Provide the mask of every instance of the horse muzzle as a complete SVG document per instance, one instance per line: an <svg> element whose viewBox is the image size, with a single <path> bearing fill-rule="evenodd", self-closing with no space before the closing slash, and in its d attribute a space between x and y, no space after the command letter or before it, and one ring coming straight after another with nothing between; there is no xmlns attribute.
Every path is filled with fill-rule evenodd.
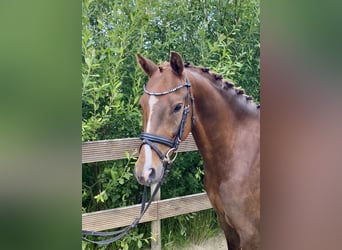
<svg viewBox="0 0 342 250"><path fill-rule="evenodd" d="M142 185L149 186L152 184L156 183L161 180L164 174L163 164L162 162L155 152L151 148L149 145L143 145L141 148L139 157L135 165L134 172L134 174L138 182Z"/></svg>
<svg viewBox="0 0 342 250"><path fill-rule="evenodd" d="M150 185L155 183L158 182L159 178L157 180L156 175L156 170L154 168L150 168L146 171L142 171L141 174L137 174L137 172L138 171L134 170L134 174L139 184L147 186L151 186Z"/></svg>

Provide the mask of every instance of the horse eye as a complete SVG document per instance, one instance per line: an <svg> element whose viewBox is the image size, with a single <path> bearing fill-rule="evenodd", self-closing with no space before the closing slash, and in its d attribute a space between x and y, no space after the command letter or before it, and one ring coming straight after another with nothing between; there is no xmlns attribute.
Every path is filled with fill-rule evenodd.
<svg viewBox="0 0 342 250"><path fill-rule="evenodd" d="M177 104L174 109L173 112L175 113L180 111L182 107L182 104Z"/></svg>

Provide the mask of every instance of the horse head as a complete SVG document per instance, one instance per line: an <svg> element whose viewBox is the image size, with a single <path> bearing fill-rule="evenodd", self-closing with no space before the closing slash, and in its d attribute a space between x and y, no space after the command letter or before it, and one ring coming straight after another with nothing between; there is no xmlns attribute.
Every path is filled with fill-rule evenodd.
<svg viewBox="0 0 342 250"><path fill-rule="evenodd" d="M139 102L142 110L143 120L143 131L141 135L142 143L140 147L139 157L135 165L134 173L139 183L143 185L149 185L161 181L164 175L165 169L165 165L171 162L174 154L177 149L180 142L186 138L191 129L191 121L192 113L191 104L190 83L185 75L183 62L181 56L175 52L171 52L170 61L158 66L152 61L138 54L137 59L139 64L149 78L148 82L144 86L144 93L141 97Z"/></svg>

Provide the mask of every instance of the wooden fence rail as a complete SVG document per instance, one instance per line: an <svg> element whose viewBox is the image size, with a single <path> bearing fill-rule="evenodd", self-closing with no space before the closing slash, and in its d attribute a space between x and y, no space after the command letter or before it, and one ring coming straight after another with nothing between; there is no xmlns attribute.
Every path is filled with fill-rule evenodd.
<svg viewBox="0 0 342 250"><path fill-rule="evenodd" d="M160 232L160 220L166 218L212 208L212 207L205 192L191 195L173 198L164 200L160 200L160 194L152 203L140 222L140 223L152 221L152 234L156 237L157 241L152 243L152 249L156 250L161 249ZM128 138L126 139L117 139L86 142L82 142L82 163L88 163L113 160L125 159L127 151L131 155L136 154L141 142L140 138ZM87 213L82 214L82 230L101 231L130 225L140 213L140 204L136 205ZM196 151L197 147L191 133L186 140L180 144L178 152Z"/></svg>
<svg viewBox="0 0 342 250"><path fill-rule="evenodd" d="M211 205L207 197L206 193L200 193L191 195L174 198L152 202L152 203L139 223L141 223L163 219L193 212L204 210L211 208ZM100 231L130 225L140 213L141 205L136 205L112 209L105 210L89 213L84 213L82 216L82 229L85 230Z"/></svg>
<svg viewBox="0 0 342 250"><path fill-rule="evenodd" d="M137 152L142 141L138 138L127 138L125 139L116 139L96 141L84 142L82 144L82 163L88 163L105 161L110 160L126 159L126 155L127 151L130 155ZM178 152L196 151L197 147L191 134L190 134L186 140L181 143L179 147Z"/></svg>

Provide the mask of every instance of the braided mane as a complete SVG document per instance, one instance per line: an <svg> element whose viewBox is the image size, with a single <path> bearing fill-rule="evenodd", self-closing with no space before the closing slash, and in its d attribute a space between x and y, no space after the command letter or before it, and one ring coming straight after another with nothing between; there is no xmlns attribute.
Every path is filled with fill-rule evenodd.
<svg viewBox="0 0 342 250"><path fill-rule="evenodd" d="M252 96L246 95L245 90L239 87L235 87L237 86L232 82L225 79L223 79L222 75L214 72L210 71L210 69L206 67L200 67L191 65L187 62L184 66L191 71L193 71L201 75L206 78L212 83L219 88L229 91L230 90L234 90L237 96L241 96L241 97L245 98L247 104L249 103L253 103L255 104L257 109L259 110L261 105L254 103L253 98Z"/></svg>

